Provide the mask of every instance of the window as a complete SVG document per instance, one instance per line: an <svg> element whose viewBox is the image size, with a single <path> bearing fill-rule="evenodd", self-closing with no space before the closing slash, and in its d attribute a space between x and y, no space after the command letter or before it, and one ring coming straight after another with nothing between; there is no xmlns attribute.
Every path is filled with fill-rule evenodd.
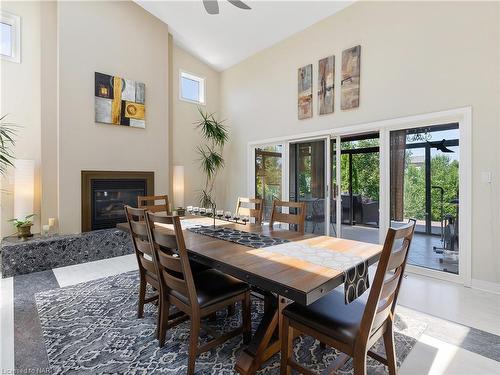
<svg viewBox="0 0 500 375"><path fill-rule="evenodd" d="M205 104L205 79L189 73L182 71L181 70L180 75L179 89L180 99L186 101L193 103L200 104Z"/></svg>
<svg viewBox="0 0 500 375"><path fill-rule="evenodd" d="M20 17L4 11L1 11L0 16L0 52L1 58L5 60L20 63Z"/></svg>

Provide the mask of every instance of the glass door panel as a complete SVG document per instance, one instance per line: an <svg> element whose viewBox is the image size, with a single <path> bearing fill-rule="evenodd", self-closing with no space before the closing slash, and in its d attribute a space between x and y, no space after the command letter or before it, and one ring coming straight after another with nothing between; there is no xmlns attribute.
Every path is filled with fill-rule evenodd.
<svg viewBox="0 0 500 375"><path fill-rule="evenodd" d="M269 221L272 208L272 204L273 200L282 200L282 155L283 145L275 145L255 149L255 192L256 198L263 199L263 219L265 222Z"/></svg>
<svg viewBox="0 0 500 375"><path fill-rule="evenodd" d="M337 153L335 147L335 140L332 141L332 183L333 188L332 195L332 210L337 202L337 194L340 194L340 216L341 220L340 237L359 241L375 243L379 243L379 189L380 185L379 160L379 133L346 136L340 139L340 184L336 191L336 165L333 161L336 161ZM332 224L336 223L335 216L331 220Z"/></svg>
<svg viewBox="0 0 500 375"><path fill-rule="evenodd" d="M408 258L409 264L441 271L458 274L458 258L459 244L458 221L459 203L458 199L459 173L459 132L457 123L427 127L390 131L390 163L391 169L390 194L391 198L390 209L392 226L413 217L417 222L416 231Z"/></svg>
<svg viewBox="0 0 500 375"><path fill-rule="evenodd" d="M309 233L321 234L325 234L326 230L325 224L326 196L325 181L326 163L325 140L317 140L298 143L290 144L290 172L289 179L290 183L289 196L290 201L306 202L306 216L305 231Z"/></svg>

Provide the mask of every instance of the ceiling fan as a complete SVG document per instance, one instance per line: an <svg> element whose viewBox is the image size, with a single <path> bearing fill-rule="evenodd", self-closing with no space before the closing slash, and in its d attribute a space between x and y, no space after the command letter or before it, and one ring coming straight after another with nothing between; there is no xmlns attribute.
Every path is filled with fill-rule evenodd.
<svg viewBox="0 0 500 375"><path fill-rule="evenodd" d="M218 0L203 0L203 4L208 14L214 15L215 14L219 14L219 9ZM237 7L241 9L248 10L252 9L246 4L242 1L238 0L227 0L228 2Z"/></svg>
<svg viewBox="0 0 500 375"><path fill-rule="evenodd" d="M454 151L448 148L445 144L446 140L444 139L441 141L435 142L431 142L427 141L430 146L435 148L440 151L444 153L454 153Z"/></svg>

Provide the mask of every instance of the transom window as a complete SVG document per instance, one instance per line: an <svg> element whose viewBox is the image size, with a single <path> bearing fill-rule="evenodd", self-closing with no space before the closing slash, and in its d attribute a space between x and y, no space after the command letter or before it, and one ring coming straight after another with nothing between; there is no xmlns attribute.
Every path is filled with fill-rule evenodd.
<svg viewBox="0 0 500 375"><path fill-rule="evenodd" d="M0 57L4 60L20 63L20 17L12 14L5 11L1 11L0 16Z"/></svg>
<svg viewBox="0 0 500 375"><path fill-rule="evenodd" d="M193 103L200 104L205 104L205 79L196 75L182 71L180 71L180 75L179 90L180 99L186 101Z"/></svg>

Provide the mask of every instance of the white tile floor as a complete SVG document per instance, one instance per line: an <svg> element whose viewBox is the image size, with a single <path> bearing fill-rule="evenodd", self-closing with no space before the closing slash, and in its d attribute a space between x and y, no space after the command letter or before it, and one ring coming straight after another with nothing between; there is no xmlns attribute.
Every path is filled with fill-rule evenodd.
<svg viewBox="0 0 500 375"><path fill-rule="evenodd" d="M0 373L5 373L4 370L10 370L14 369L14 315L13 292L13 278L0 279L0 369Z"/></svg>
<svg viewBox="0 0 500 375"><path fill-rule="evenodd" d="M429 278L409 274L403 283L399 300L400 308L409 308L450 321L476 328L481 330L500 335L500 296ZM475 374L479 375L500 374L500 363L424 334L419 340L403 364L399 373L403 375L440 374L458 375ZM136 269L135 254L110 259L54 269L54 273L61 287L71 285ZM12 279L1 279L0 346L0 369L12 369L14 364L13 337L13 313L12 300L13 292ZM457 324L456 329L467 329Z"/></svg>
<svg viewBox="0 0 500 375"><path fill-rule="evenodd" d="M123 256L91 262L70 266L53 269L53 271L60 286L63 287L97 279L122 273L137 269L137 259L135 254L132 254Z"/></svg>

